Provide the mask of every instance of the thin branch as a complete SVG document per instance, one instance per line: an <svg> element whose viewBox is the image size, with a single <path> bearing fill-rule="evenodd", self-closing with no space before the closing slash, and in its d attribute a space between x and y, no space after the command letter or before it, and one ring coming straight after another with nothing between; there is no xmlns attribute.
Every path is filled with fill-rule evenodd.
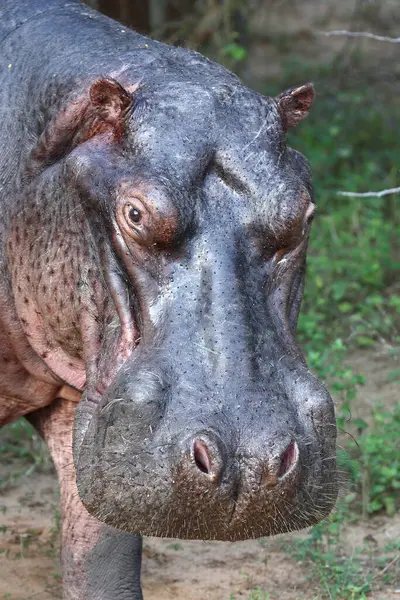
<svg viewBox="0 0 400 600"><path fill-rule="evenodd" d="M396 555L388 564L383 570L375 575L374 575L373 579L380 577L391 568L393 564L394 564L400 559L400 555Z"/></svg>
<svg viewBox="0 0 400 600"><path fill-rule="evenodd" d="M372 39L378 41L393 43L400 43L400 37L396 38L385 36L378 35L368 32L359 32L343 30L334 30L336 31L324 32L320 31L316 33L319 35L330 36L337 36L358 37L362 37Z"/></svg>
<svg viewBox="0 0 400 600"><path fill-rule="evenodd" d="M375 197L379 198L388 195L400 193L400 187L396 187L396 188L387 189L376 192L354 193L356 192L338 191L337 193L338 195L350 197Z"/></svg>

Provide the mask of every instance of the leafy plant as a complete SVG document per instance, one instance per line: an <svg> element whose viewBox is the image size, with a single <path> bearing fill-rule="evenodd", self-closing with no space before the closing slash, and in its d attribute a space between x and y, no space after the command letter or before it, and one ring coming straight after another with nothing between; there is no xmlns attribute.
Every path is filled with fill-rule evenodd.
<svg viewBox="0 0 400 600"><path fill-rule="evenodd" d="M394 289L386 286L400 277L400 220L395 198L349 198L337 195L337 190L364 191L398 186L398 145L393 127L390 109L380 110L374 105L369 105L357 94L343 93L335 97L326 97L318 100L307 124L291 134L289 141L309 158L313 168L318 211L310 242L308 261L308 273L302 314L299 323L299 337L318 345L322 340L340 338L350 340L354 346L368 347L383 339L394 344L399 343L400 300Z"/></svg>
<svg viewBox="0 0 400 600"><path fill-rule="evenodd" d="M344 503L339 506L337 511L328 519L314 526L310 531L307 536L295 539L292 543L286 546L285 550L298 561L305 562L309 567L309 580L320 585L322 597L332 600L364 600L371 587L372 574L365 574L364 569L359 557L360 551L351 556L346 556L341 540L341 530L347 516L347 505Z"/></svg>
<svg viewBox="0 0 400 600"><path fill-rule="evenodd" d="M384 511L391 517L400 507L400 402L392 412L386 411L382 405L373 408L373 421L371 427L364 430L357 441L357 446L353 439L348 442L349 453L360 456L360 469L352 474L354 480L359 486L361 492L363 512L366 515Z"/></svg>
<svg viewBox="0 0 400 600"><path fill-rule="evenodd" d="M48 468L51 463L49 453L43 441L31 425L24 419L18 419L12 423L1 428L0 445L0 457L3 464L15 464L15 469L9 469L6 476L0 477L0 489L16 483L21 477L30 475L35 470L39 467L44 468Z"/></svg>

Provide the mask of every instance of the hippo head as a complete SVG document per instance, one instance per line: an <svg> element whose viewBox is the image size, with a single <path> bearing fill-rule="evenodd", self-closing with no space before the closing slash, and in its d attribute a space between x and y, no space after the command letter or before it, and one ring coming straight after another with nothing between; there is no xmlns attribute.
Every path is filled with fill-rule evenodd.
<svg viewBox="0 0 400 600"><path fill-rule="evenodd" d="M176 77L145 79L136 87L108 78L97 80L52 118L31 157L31 177L41 181L42 211L51 210L58 227L49 228L49 244L57 246L46 268L51 270L46 290L37 287L36 300L51 348L41 355L57 376L84 393L77 410L74 437L74 458L80 497L90 513L114 527L139 534L204 539L237 540L274 534L308 526L326 516L336 499L335 426L333 403L326 389L309 371L294 338L303 290L306 250L314 206L310 169L305 158L285 144L285 131L306 116L315 94L310 84L289 90L273 100L246 89L232 76L201 81ZM50 293L55 300L47 312L44 307Z"/></svg>

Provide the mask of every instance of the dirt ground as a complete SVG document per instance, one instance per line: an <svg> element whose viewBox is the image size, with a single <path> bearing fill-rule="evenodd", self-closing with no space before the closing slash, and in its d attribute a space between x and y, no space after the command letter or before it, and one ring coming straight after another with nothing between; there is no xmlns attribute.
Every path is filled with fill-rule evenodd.
<svg viewBox="0 0 400 600"><path fill-rule="evenodd" d="M143 583L145 600L247 600L253 590L259 587L268 592L270 600L320 600L320 592L307 581L308 567L294 560L281 550L282 542L293 537L289 535L262 541L256 540L238 543L198 542L144 538ZM53 472L41 473L35 472L20 479L0 495L0 599L21 600L56 600L61 598L58 558L58 535L55 520L58 503L57 483ZM354 408L354 416L367 416L373 403L381 399L389 409L399 400L399 383L388 382L388 373L399 367L398 363L386 353L378 354L362 353L351 357L352 368L367 375L367 384L360 389ZM386 543L400 539L400 515L393 518L379 516L364 522L348 525L344 535L346 546L349 550L361 546L366 539L373 539L375 553L383 552ZM400 581L393 586L379 589L370 595L371 600L400 600Z"/></svg>

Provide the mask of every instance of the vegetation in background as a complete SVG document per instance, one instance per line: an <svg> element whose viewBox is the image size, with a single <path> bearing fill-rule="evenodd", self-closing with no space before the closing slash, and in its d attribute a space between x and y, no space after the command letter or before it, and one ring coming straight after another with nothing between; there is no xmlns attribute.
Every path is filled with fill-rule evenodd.
<svg viewBox="0 0 400 600"><path fill-rule="evenodd" d="M308 157L313 168L317 207L317 215L310 240L307 281L298 331L300 341L306 353L310 367L326 380L338 400L337 414L338 428L353 431L338 454L338 467L348 473L348 497L339 501L336 512L328 519L312 528L307 535L295 540L287 550L294 558L309 565L311 581L320 585L320 598L363 600L376 585L395 583L400 576L399 545L388 545L386 553L382 555L366 544L350 556L343 543L343 532L349 522L361 516L383 513L393 516L400 506L400 401L391 413L381 405L374 408L368 421L351 419L351 406L359 386L364 383L364 376L353 372L346 364L346 355L349 351L380 346L400 359L400 228L399 195L379 198L350 198L337 195L338 190L356 192L377 191L398 186L400 157L397 135L393 123L397 114L394 106L351 90L333 95L332 89L318 97L307 122L289 135L289 143ZM400 399L400 368L391 372L391 379L398 382ZM322 73L321 89L326 90L327 86Z"/></svg>
<svg viewBox="0 0 400 600"><path fill-rule="evenodd" d="M388 543L383 554L376 549L376 542L372 536L364 541L364 545L355 549L350 555L343 540L343 531L349 519L349 508L346 501L343 501L331 518L320 523L313 527L306 536L296 538L284 548L296 560L307 565L309 581L320 586L320 592L318 599L326 598L330 600L366 600L376 583L390 585L395 585L400 573L399 553L400 549L400 541Z"/></svg>
<svg viewBox="0 0 400 600"><path fill-rule="evenodd" d="M392 516L400 509L400 402L391 413L381 405L373 408L373 419L370 427L365 423L361 425L363 430L357 441L351 438L347 445L347 450L350 457L360 457L358 461L352 460L348 461L346 456L344 463L351 475L352 481L356 484L359 491L358 508L364 516L385 511L387 515Z"/></svg>
<svg viewBox="0 0 400 600"><path fill-rule="evenodd" d="M0 465L5 467L4 472L0 468L0 491L5 488L15 485L21 477L28 476L38 468L49 468L51 464L51 460L48 452L41 438L30 424L24 419L20 419L0 429ZM12 465L12 469L6 467Z"/></svg>
<svg viewBox="0 0 400 600"><path fill-rule="evenodd" d="M324 336L330 339L345 337L353 346L369 347L382 340L395 345L400 345L400 303L398 282L400 273L400 217L398 195L379 198L350 198L337 195L338 190L361 192L398 186L400 156L397 136L394 128L395 110L384 105L368 104L368 99L358 94L347 92L333 97L318 97L307 122L290 136L289 141L309 158L313 168L318 213L311 239L308 261L308 276L301 319L299 325L299 334L306 343L312 341L314 346Z"/></svg>

